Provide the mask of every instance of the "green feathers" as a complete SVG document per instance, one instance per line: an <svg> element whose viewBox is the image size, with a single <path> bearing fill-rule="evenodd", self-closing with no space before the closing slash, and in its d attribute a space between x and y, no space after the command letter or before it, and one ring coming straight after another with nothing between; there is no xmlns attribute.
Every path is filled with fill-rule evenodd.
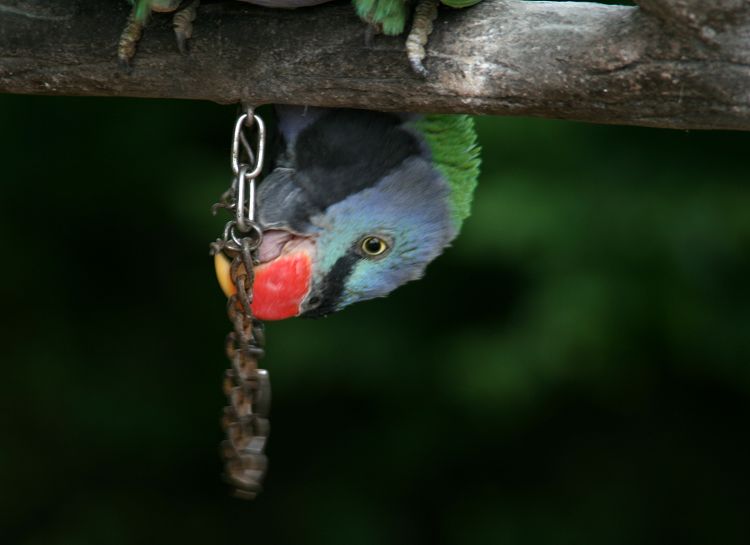
<svg viewBox="0 0 750 545"><path fill-rule="evenodd" d="M382 28L382 32L387 35L400 35L403 31L409 14L408 3L404 0L352 0L357 13L363 20Z"/></svg>
<svg viewBox="0 0 750 545"><path fill-rule="evenodd" d="M145 23L152 11L163 12L173 12L179 8L182 0L129 0L130 3L134 5L133 16L135 20L141 23Z"/></svg>
<svg viewBox="0 0 750 545"><path fill-rule="evenodd" d="M446 178L451 188L452 215L456 231L459 231L463 222L470 214L470 208L480 169L480 151L473 119L466 115L443 115L435 114L425 116L414 122L414 126L424 137L432 153L434 165Z"/></svg>
<svg viewBox="0 0 750 545"><path fill-rule="evenodd" d="M132 0L135 6L133 14L135 19L140 22L145 22L150 14L151 10L150 0Z"/></svg>
<svg viewBox="0 0 750 545"><path fill-rule="evenodd" d="M363 20L382 28L382 32L387 35L400 35L404 30L406 22L410 15L409 0L352 0L358 14ZM479 3L482 0L440 0L442 4L454 8L465 8Z"/></svg>
<svg viewBox="0 0 750 545"><path fill-rule="evenodd" d="M454 8L464 8L472 6L480 2L482 0L440 0L445 5Z"/></svg>

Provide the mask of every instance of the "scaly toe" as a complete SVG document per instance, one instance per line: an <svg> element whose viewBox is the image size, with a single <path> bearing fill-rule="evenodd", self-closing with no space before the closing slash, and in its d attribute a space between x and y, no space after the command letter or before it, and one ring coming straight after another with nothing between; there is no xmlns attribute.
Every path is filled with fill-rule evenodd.
<svg viewBox="0 0 750 545"><path fill-rule="evenodd" d="M191 0L178 10L173 17L173 26L176 40L179 51L183 54L187 54L189 41L192 36L193 28L193 22L197 15L197 10L200 0Z"/></svg>

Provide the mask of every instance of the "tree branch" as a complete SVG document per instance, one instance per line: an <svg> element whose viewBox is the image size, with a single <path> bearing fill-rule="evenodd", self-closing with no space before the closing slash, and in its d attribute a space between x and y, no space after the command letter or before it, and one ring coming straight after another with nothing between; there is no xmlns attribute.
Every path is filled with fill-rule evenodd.
<svg viewBox="0 0 750 545"><path fill-rule="evenodd" d="M411 73L404 51L404 37L376 37L369 47L364 44L364 28L347 2L294 11L261 9L237 2L203 5L196 23L189 56L181 56L176 50L169 16L156 16L146 31L131 72L124 72L116 64L116 47L129 7L123 0L68 0L64 3L45 0L0 0L0 92L58 95L166 97L210 100L220 102L283 103L409 111L457 112L533 116L687 129L750 129L750 50L746 38L750 33L750 3L746 0L639 0L641 8L574 2L531 2L492 0L464 10L442 9L427 50L426 66L431 75L424 81Z"/></svg>
<svg viewBox="0 0 750 545"><path fill-rule="evenodd" d="M720 27L726 27L739 26L747 21L750 12L747 0L635 0L646 11L652 13L674 25L686 27L697 33L704 31L703 26L714 25Z"/></svg>

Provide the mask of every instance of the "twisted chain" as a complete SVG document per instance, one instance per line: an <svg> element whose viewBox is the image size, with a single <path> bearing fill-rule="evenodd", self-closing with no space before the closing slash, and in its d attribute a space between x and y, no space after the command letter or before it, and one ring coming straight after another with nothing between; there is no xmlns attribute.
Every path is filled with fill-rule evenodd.
<svg viewBox="0 0 750 545"><path fill-rule="evenodd" d="M225 463L225 477L234 490L235 496L252 500L261 490L267 466L267 458L264 452L269 433L269 417L271 393L268 372L257 365L264 354L264 326L252 313L253 283L254 278L253 265L257 263L255 254L262 240L262 231L255 219L255 179L262 170L265 145L265 127L260 117L250 110L238 117L234 127L232 150L232 167L234 178L231 186L214 209L223 208L233 213L235 218L226 223L222 237L211 244L211 254L222 253L231 259L230 276L235 292L227 301L227 313L233 329L226 338L226 353L231 365L225 374L224 391L229 403L224 409L222 425L227 437L220 446ZM257 135L255 152L244 134L245 128L255 128Z"/></svg>

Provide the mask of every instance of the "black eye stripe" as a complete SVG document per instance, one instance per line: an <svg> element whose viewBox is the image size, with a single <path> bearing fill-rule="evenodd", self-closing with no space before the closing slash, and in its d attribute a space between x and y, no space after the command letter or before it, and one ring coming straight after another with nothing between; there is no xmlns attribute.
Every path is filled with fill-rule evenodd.
<svg viewBox="0 0 750 545"><path fill-rule="evenodd" d="M334 312L337 308L347 280L351 274L355 265L360 258L358 255L350 251L336 261L331 270L322 282L321 291L318 296L320 305L303 313L302 316L307 317L320 317Z"/></svg>

